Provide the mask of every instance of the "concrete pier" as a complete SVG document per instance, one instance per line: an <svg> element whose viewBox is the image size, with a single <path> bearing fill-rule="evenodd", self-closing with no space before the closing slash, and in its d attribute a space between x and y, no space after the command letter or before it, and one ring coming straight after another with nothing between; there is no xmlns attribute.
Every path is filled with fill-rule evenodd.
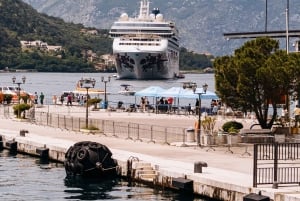
<svg viewBox="0 0 300 201"><path fill-rule="evenodd" d="M252 181L253 161L252 156L247 155L241 156L244 151L244 147L231 147L232 153L227 153L227 147L215 147L215 151L207 151L207 149L193 146L182 147L178 146L172 146L107 137L104 135L95 135L41 126L26 122L22 122L11 119L2 118L0 133L4 146L7 141L13 140L17 142L17 147L18 151L30 154L39 157L38 148L49 148L49 159L63 162L66 150L75 143L81 141L94 141L106 145L113 153L113 158L118 160L121 170L122 176L128 176L128 161L131 161L132 172L130 176L136 179L148 182L155 185L190 191L202 195L217 199L229 201L242 201L243 197L251 193L260 193L275 201L300 201L300 190L299 186L282 186L277 189L273 189L271 185L261 186L257 188L252 188ZM111 118L122 119L121 115L127 114L114 114L101 111L97 113L99 118L105 118L106 115ZM156 116L157 121L168 117L168 123L172 122L175 124L180 121L179 117L161 116ZM146 113L142 117L133 113L129 115L138 121L147 121L148 118L154 119ZM195 164L207 163L207 167L204 165L201 172L195 170ZM25 133L20 134L21 129L29 131ZM190 119L190 124L193 125L194 119ZM187 121L189 119L185 119L180 122ZM95 117L96 113L91 115ZM122 118L128 118L128 115ZM247 150L252 152L251 148Z"/></svg>

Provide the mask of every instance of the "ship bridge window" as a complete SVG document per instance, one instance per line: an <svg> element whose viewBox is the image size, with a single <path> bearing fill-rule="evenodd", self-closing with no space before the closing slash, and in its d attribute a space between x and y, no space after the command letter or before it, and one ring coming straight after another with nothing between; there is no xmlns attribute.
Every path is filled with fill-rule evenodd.
<svg viewBox="0 0 300 201"><path fill-rule="evenodd" d="M163 34L165 33L172 34L171 30L149 30L133 29L113 29L112 28L111 33L131 33L129 32L136 33L158 33Z"/></svg>
<svg viewBox="0 0 300 201"><path fill-rule="evenodd" d="M121 46L125 45L132 46L132 45L139 46L158 46L161 44L157 43L126 43L120 42L119 45Z"/></svg>
<svg viewBox="0 0 300 201"><path fill-rule="evenodd" d="M148 23L120 23L116 22L113 26L118 27L129 27L127 26L132 27L170 27L170 25L169 24L165 24L151 23L152 24Z"/></svg>

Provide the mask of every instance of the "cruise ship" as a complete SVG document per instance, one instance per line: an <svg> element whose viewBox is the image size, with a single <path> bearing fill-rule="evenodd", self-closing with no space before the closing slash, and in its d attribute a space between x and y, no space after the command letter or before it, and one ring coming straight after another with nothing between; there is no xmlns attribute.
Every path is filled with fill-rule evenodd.
<svg viewBox="0 0 300 201"><path fill-rule="evenodd" d="M166 21L158 8L153 9L150 13L149 0L142 0L140 3L139 16L132 18L125 13L121 15L118 21L114 22L110 30L110 35L113 39L113 51L116 61L116 66L119 79L139 79L144 80L167 79L176 78L179 74L179 40L178 31L173 22Z"/></svg>

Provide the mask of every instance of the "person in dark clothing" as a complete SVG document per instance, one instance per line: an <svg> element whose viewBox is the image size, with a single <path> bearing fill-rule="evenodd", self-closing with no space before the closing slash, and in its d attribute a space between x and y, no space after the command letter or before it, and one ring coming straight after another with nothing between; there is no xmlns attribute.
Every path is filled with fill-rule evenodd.
<svg viewBox="0 0 300 201"><path fill-rule="evenodd" d="M196 114L199 114L200 109L199 106L199 99L196 99L195 108Z"/></svg>
<svg viewBox="0 0 300 201"><path fill-rule="evenodd" d="M70 105L72 106L72 94L70 94L72 93L68 94L67 99L67 106Z"/></svg>
<svg viewBox="0 0 300 201"><path fill-rule="evenodd" d="M39 98L40 98L40 104L43 105L44 99L44 95L42 91Z"/></svg>

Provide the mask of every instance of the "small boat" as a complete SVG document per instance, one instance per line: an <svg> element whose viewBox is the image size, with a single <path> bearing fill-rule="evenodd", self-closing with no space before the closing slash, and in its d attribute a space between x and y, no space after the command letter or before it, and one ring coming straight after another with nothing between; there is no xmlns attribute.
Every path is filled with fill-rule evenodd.
<svg viewBox="0 0 300 201"><path fill-rule="evenodd" d="M25 90L16 86L0 86L0 94L4 94L11 95L12 97L12 103L18 103L19 98L19 94L22 99L23 96L27 96L32 100L34 100L34 95L28 92L24 91Z"/></svg>
<svg viewBox="0 0 300 201"><path fill-rule="evenodd" d="M181 79L185 78L185 75L181 73L177 74L175 74L175 78L177 79Z"/></svg>
<svg viewBox="0 0 300 201"><path fill-rule="evenodd" d="M80 85L79 81L76 86L76 88L73 92L73 93L78 94L86 94L87 90L86 88L80 86ZM105 92L105 90L94 88L89 88L88 93L91 94L104 94Z"/></svg>
<svg viewBox="0 0 300 201"><path fill-rule="evenodd" d="M116 79L120 78L119 77L117 74L113 74L112 77Z"/></svg>
<svg viewBox="0 0 300 201"><path fill-rule="evenodd" d="M186 89L192 89L197 87L197 84L194 82L183 82L183 88Z"/></svg>
<svg viewBox="0 0 300 201"><path fill-rule="evenodd" d="M129 96L133 96L134 95L136 91L132 91L134 90L130 89L131 85L127 84L121 84L120 86L124 88L117 93L119 94Z"/></svg>

